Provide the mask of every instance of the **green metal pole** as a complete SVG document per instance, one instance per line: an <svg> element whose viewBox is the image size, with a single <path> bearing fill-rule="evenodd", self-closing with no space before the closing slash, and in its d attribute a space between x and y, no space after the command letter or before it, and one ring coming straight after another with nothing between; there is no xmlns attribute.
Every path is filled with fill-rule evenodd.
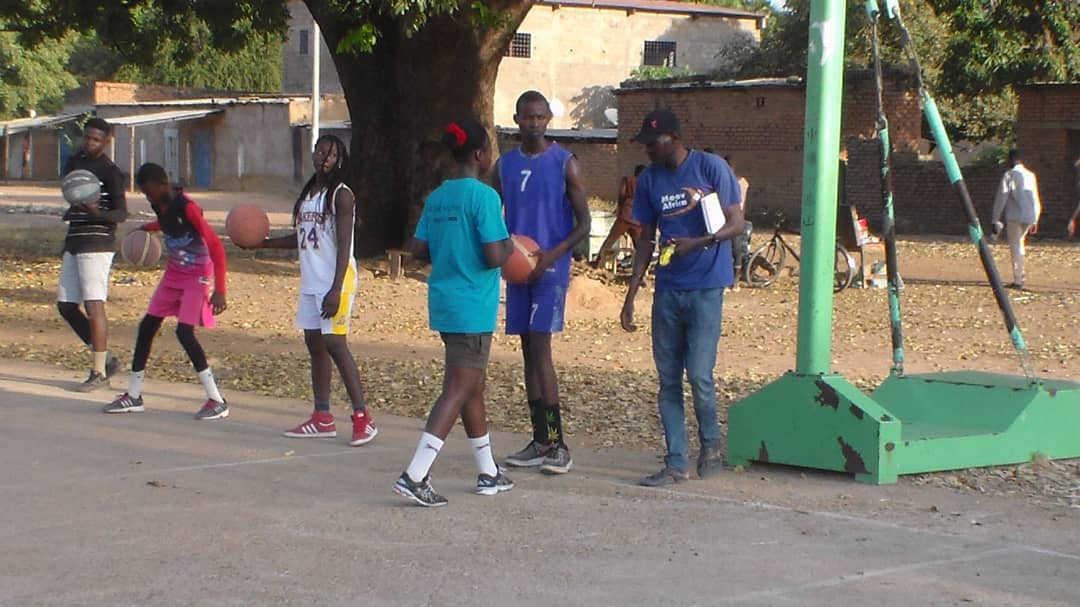
<svg viewBox="0 0 1080 607"><path fill-rule="evenodd" d="M832 297L835 248L839 141L840 137L846 4L844 0L814 0L811 4L805 121L802 209L801 275L796 372L802 374L824 374L831 370Z"/></svg>

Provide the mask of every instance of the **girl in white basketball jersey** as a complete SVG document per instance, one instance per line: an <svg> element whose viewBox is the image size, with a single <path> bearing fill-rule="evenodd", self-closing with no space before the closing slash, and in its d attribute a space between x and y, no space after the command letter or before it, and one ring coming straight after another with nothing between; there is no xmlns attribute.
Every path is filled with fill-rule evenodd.
<svg viewBox="0 0 1080 607"><path fill-rule="evenodd" d="M314 411L308 420L285 432L285 436L299 438L337 437L336 426L330 407L331 364L336 365L352 403L353 434L349 444L355 446L366 444L376 436L377 430L365 405L358 368L346 342L357 283L357 275L353 247L355 213L354 194L344 182L349 173L348 153L343 141L332 135L324 135L317 141L313 155L314 174L304 187L294 207L293 220L296 230L295 235L268 238L258 248L298 249L300 266L300 292L296 320L297 327L303 330L306 344L310 354Z"/></svg>

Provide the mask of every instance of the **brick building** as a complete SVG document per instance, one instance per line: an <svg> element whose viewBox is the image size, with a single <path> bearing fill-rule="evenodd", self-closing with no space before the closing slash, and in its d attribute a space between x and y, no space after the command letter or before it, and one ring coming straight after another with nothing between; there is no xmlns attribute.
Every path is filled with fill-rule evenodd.
<svg viewBox="0 0 1080 607"><path fill-rule="evenodd" d="M1074 190L1074 164L1080 156L1080 83L1040 83L1017 87L1019 98L1018 115L1015 127L1017 146L1025 154L1025 163L1037 174L1043 205L1043 218L1040 222L1048 234L1061 234L1066 221L1075 207L1080 193Z"/></svg>
<svg viewBox="0 0 1080 607"><path fill-rule="evenodd" d="M625 82L618 91L620 122L618 129L618 173L627 175L636 164L647 162L643 146L631 142L647 112L659 107L670 107L680 117L684 141L692 148L712 148L722 155L730 156L739 173L751 182L748 198L752 209L780 209L791 218L798 217L801 207L805 98L805 83L799 78L716 82L703 81L677 82ZM921 127L920 109L911 79L899 73L891 73L885 84L885 109L889 117L893 145L899 156L916 157ZM850 72L845 79L842 142L873 136L875 127L874 82L869 72Z"/></svg>

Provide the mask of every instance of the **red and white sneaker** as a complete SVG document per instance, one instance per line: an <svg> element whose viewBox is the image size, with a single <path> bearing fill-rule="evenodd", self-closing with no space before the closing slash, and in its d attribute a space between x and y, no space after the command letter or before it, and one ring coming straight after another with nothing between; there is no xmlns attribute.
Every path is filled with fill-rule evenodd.
<svg viewBox="0 0 1080 607"><path fill-rule="evenodd" d="M365 410L361 411L355 411L351 417L353 424L353 429L352 440L349 442L350 446L360 446L369 442L375 438L378 432L369 413Z"/></svg>
<svg viewBox="0 0 1080 607"><path fill-rule="evenodd" d="M336 427L332 413L315 411L309 419L296 427L284 432L284 436L295 438L331 438L337 436Z"/></svg>

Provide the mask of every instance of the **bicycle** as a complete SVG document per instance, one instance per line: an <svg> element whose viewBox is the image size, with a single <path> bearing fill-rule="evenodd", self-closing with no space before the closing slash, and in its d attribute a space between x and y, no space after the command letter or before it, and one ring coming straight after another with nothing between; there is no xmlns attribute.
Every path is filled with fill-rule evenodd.
<svg viewBox="0 0 1080 607"><path fill-rule="evenodd" d="M791 268L790 275L797 276L800 257L797 251L783 238L783 225L786 219L781 211L766 215L766 219L772 218L775 230L770 240L753 251L743 269L743 280L752 288L763 288L769 286L778 278L785 267L788 252L794 257L796 265ZM842 245L837 244L835 254L833 288L835 293L841 291L850 285L854 276L856 266L855 261Z"/></svg>

